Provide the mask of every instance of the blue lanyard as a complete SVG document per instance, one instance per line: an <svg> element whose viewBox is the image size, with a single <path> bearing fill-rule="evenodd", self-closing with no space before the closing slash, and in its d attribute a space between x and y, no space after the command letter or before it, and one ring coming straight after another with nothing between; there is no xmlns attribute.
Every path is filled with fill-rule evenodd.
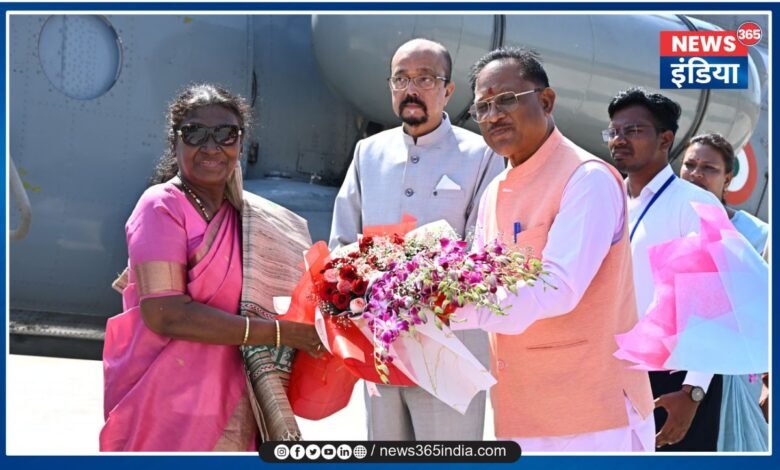
<svg viewBox="0 0 780 470"><path fill-rule="evenodd" d="M630 233L630 243L633 239L634 234L640 223L650 208L656 201L659 197L671 183L676 177L673 173L666 181L661 187L654 195L639 217Z"/></svg>

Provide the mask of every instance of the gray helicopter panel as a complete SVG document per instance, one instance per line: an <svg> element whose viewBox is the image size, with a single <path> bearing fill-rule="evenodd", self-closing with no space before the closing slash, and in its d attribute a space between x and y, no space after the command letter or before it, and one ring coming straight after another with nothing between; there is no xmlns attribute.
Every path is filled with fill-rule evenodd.
<svg viewBox="0 0 780 470"><path fill-rule="evenodd" d="M189 81L219 82L252 100L256 120L244 149L245 188L291 208L308 219L313 240L328 238L333 201L358 139L399 123L392 111L387 79L391 54L400 43L419 35L442 41L453 54L453 76L458 88L447 110L455 120L476 130L465 112L473 97L466 79L468 69L483 53L500 44L524 45L541 51L559 98L554 115L560 127L573 140L597 154L607 156L598 131L607 125L606 104L614 93L631 85L657 85L658 51L654 46L658 30L687 28L680 17L668 15L178 15L91 15L53 16L13 14L9 18L10 54L10 158L18 169L31 203L32 224L26 237L10 244L10 294L12 310L77 313L105 317L121 310L120 299L108 286L126 264L124 225L165 146L164 114L168 100ZM768 148L766 76L766 43L752 51L751 89L734 93L713 92L696 131L719 130L740 145L750 140L755 168L745 173L744 199L736 204L766 218ZM693 89L670 93L687 108L682 127L691 129L701 94ZM553 28L562 33L551 40L546 32ZM14 209L10 228L20 222ZM714 28L692 18L699 27ZM715 19L737 22L730 16Z"/></svg>
<svg viewBox="0 0 780 470"><path fill-rule="evenodd" d="M191 81L217 81L243 93L248 91L251 63L248 51L248 21L247 16L123 15L71 17L63 21L54 16L12 15L10 21L11 48L10 94L10 153L27 187L34 221L27 238L14 243L10 253L10 292L12 308L39 311L71 312L110 315L121 309L120 299L109 285L127 261L123 226L164 148L164 109L176 90ZM114 30L122 63L115 82L103 95L90 99L71 98L80 88L75 84L62 86L82 79L75 64L90 65L90 42L107 39L95 34L101 22ZM39 56L61 56L60 75L69 75L62 80L48 78ZM56 27L45 43L40 40L48 25Z"/></svg>

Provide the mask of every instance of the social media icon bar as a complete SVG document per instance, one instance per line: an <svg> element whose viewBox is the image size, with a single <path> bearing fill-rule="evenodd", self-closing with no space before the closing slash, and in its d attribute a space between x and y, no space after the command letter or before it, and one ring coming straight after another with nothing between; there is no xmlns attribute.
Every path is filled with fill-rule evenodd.
<svg viewBox="0 0 780 470"><path fill-rule="evenodd" d="M517 461L523 452L515 441L409 441L352 441L344 442L322 441L306 441L304 442L265 442L261 444L258 454L263 461L271 463L336 463L351 462L374 463L511 463Z"/></svg>

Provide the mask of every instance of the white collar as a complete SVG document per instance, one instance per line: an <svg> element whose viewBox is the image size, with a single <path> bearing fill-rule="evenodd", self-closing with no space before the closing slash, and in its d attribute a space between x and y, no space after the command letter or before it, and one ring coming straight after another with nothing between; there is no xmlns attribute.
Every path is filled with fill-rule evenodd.
<svg viewBox="0 0 780 470"><path fill-rule="evenodd" d="M407 146L429 146L437 144L445 139L447 135L451 132L452 127L448 116L446 112L443 112L443 117L441 122L437 128L427 134L417 137L416 144L413 137L405 133L402 126L401 129L403 135L404 141Z"/></svg>

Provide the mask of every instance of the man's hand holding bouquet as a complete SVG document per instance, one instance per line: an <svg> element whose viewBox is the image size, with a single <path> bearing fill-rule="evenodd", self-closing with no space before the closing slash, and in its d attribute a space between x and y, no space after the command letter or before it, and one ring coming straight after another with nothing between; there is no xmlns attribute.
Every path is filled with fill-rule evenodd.
<svg viewBox="0 0 780 470"><path fill-rule="evenodd" d="M500 287L514 293L519 286L537 282L543 274L540 260L523 253L509 251L497 240L470 252L466 241L460 240L448 224L440 221L412 230L415 221L406 215L399 225L366 228L359 242L336 250L331 255L323 242L318 242L306 253L307 271L295 291L286 318L316 324L323 343L331 354L320 360L299 354L294 363L289 395L294 411L300 416L312 419L325 417L346 405L356 380L403 386L418 385L460 412L464 412L474 395L496 383L492 376L452 333L448 326L450 316L457 308L469 305L485 308L497 315L506 314L494 295Z"/></svg>

